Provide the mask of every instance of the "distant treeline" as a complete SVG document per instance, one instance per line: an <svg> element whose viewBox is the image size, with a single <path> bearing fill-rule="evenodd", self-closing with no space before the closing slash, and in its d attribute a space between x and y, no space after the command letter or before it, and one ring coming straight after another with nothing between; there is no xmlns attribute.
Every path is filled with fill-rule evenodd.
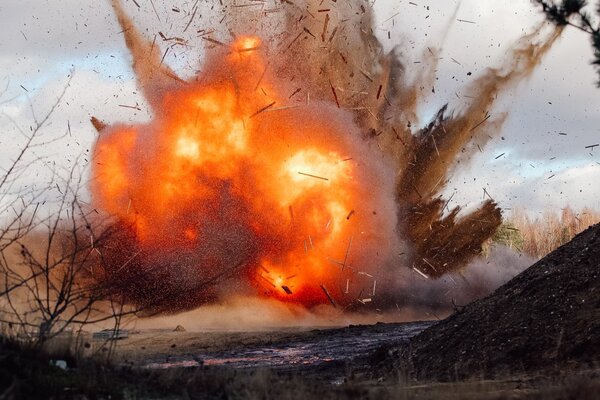
<svg viewBox="0 0 600 400"><path fill-rule="evenodd" d="M571 207L565 207L560 213L550 210L535 218L530 217L524 211L516 209L508 215L492 239L493 243L503 244L518 251L539 259L569 241L575 236L590 226L600 222L600 212L585 207L579 212L575 212Z"/></svg>

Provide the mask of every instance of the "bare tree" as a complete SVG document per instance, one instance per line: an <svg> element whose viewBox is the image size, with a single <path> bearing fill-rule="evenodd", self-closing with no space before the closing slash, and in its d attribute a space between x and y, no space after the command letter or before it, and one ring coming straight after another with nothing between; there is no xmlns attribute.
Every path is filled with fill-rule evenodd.
<svg viewBox="0 0 600 400"><path fill-rule="evenodd" d="M22 142L17 145L18 151L14 158L7 160L6 165L0 164L0 216L3 222L0 226L0 254L18 239L24 236L35 227L34 222L41 200L46 193L48 188L36 189L21 186L23 176L42 160L33 154L35 149L45 147L64 138L66 134L50 137L43 136L43 129L63 99L69 86L73 74L71 74L66 85L55 101L41 118L37 116L30 102L30 106L33 123L29 128L29 133L16 122L4 113L4 117L10 120L15 129L21 137ZM3 257L2 262L6 261Z"/></svg>
<svg viewBox="0 0 600 400"><path fill-rule="evenodd" d="M2 167L0 178L0 282L0 323L5 334L24 334L40 344L68 329L108 321L117 329L123 317L134 311L126 312L122 302L94 274L94 267L100 264L101 253L97 246L110 234L109 226L91 215L94 211L80 201L83 175L77 159L70 168L45 163L43 159L36 156L34 150L65 138L66 134L47 137L41 132L64 97L71 78L48 111L42 118L38 118L31 106L33 123L28 132L11 120L16 130L24 138L15 157ZM49 169L50 177L46 187L40 189L28 186L23 182L28 170L41 165ZM55 191L58 191L58 200L52 200Z"/></svg>
<svg viewBox="0 0 600 400"><path fill-rule="evenodd" d="M36 341L43 342L60 333L67 327L99 322L114 318L110 301L110 293L93 279L93 267L99 263L100 254L95 245L98 234L92 231L87 214L78 199L78 193L72 187L78 187L80 182L73 182L73 172L64 184L64 193L53 216L36 225L36 229L14 241L19 253L18 259L3 263L4 286L2 293L7 305L4 321L18 326L28 331L37 330Z"/></svg>

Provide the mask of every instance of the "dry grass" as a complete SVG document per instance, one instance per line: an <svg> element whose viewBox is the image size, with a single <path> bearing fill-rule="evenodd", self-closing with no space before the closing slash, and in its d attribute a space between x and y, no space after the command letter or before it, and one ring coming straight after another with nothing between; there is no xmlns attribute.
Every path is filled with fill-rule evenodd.
<svg viewBox="0 0 600 400"><path fill-rule="evenodd" d="M495 238L496 240L530 256L539 259L571 240L574 236L586 229L590 226L600 222L600 212L585 207L579 212L575 212L568 206L559 213L552 211L546 211L540 217L532 218L521 210L513 210L510 216L506 219Z"/></svg>
<svg viewBox="0 0 600 400"><path fill-rule="evenodd" d="M562 372L557 371L525 375L504 376L493 379L474 379L450 382L417 382L408 380L400 375L397 384L386 383L377 385L373 384L368 388L366 398L373 399L422 400L495 400L520 399L543 400L575 399L580 400L594 400L598 398L597 394L600 387L600 382L597 369L584 371Z"/></svg>
<svg viewBox="0 0 600 400"><path fill-rule="evenodd" d="M125 399L274 399L278 400L318 398L322 400L337 399L398 399L413 400L454 399L490 400L513 399L557 400L562 399L595 399L600 387L598 370L574 373L505 377L493 380L474 379L469 381L449 382L413 382L400 372L396 378L389 380L370 379L352 373L335 384L314 375L293 374L261 369L238 370L231 368L176 368L164 370L137 369L117 366L90 359L77 359L66 354L51 354L17 343L4 340L0 337L0 353L4 355L0 361L0 398L27 399L92 399L96 398ZM69 369L65 371L48 365L52 358L68 359Z"/></svg>

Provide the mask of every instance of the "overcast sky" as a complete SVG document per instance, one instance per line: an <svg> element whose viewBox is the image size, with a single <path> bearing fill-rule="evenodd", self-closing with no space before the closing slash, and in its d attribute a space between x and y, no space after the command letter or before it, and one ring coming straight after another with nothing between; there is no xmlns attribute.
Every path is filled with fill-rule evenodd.
<svg viewBox="0 0 600 400"><path fill-rule="evenodd" d="M62 165L72 162L77 155L86 154L93 144L96 135L88 120L93 114L109 122L126 121L141 121L149 117L144 100L138 92L130 66L130 58L108 1L76 0L1 0L0 5L0 158L2 168L23 142L15 124L26 131L33 122L31 107L39 116L47 111L74 71L66 96L43 133L49 138L67 133L65 140L35 150L35 154ZM570 205L577 209L586 206L600 209L600 148L588 149L584 147L600 142L600 90L594 85L598 78L590 64L592 53L588 38L580 32L568 29L529 81L504 94L492 113L507 111L510 116L503 129L473 161L468 168L462 168L453 178L448 191L457 190L453 200L460 204L472 204L482 199L483 187L506 208L518 207L537 213ZM499 66L511 45L519 36L530 31L542 19L537 8L529 1L463 0L446 38L441 34L452 17L457 1L439 0L420 1L376 0L377 31L387 49L397 46L404 55L409 69L425 46L442 46L442 60L439 67L435 94L421 106L421 115L426 120L444 103L460 109L455 93L459 93L487 67ZM142 31L152 37L159 32L180 32L189 19L189 12L195 1L154 1L156 14L149 0L137 0L139 8L131 0L125 0L127 8ZM190 34L190 47L170 55L166 60L178 72L188 76L199 68L205 44ZM199 16L196 20L196 30L203 24L210 25L218 15L211 2L200 0ZM34 183L36 172L45 180L41 171L34 170L26 177ZM121 105L139 105L140 111Z"/></svg>

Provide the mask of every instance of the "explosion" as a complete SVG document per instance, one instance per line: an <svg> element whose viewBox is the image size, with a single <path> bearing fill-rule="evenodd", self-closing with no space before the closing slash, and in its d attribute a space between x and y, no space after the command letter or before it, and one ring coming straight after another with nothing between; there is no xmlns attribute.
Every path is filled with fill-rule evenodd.
<svg viewBox="0 0 600 400"><path fill-rule="evenodd" d="M433 80L438 54L430 50L424 55L429 65L410 83L400 59L394 52L385 55L372 32L373 18L369 4L360 0L323 5L312 1L282 3L280 13L253 13L239 8L226 10L233 39L227 43L210 36L201 37L211 45L199 75L186 81L164 65L157 43L142 37L117 0L112 2L131 54L138 81L154 113L149 124L108 126L95 117L92 121L100 133L94 152L91 188L95 207L113 217L113 233L102 246L103 272L99 279L110 283L130 302L150 311L171 312L194 308L230 294L258 294L309 307L328 303L346 308L372 303L382 307L395 304L394 291L402 269L429 280L459 269L480 252L482 244L502 222L499 208L490 200L476 210L458 217L458 207L445 213L447 201L440 197L456 159L465 158L501 126L505 116L491 118L488 112L500 90L527 76L561 32L559 27L540 43L532 44L533 34L516 46L507 66L498 70L490 69L474 83L471 106L448 118L444 107L428 127L413 133L420 88Z"/></svg>

